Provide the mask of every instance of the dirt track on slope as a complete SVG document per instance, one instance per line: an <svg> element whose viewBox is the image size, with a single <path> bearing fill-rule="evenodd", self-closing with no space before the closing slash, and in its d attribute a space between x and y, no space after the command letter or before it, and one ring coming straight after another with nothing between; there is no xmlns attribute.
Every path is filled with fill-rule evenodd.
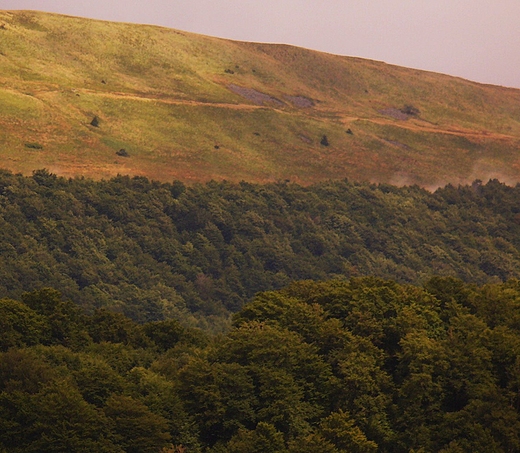
<svg viewBox="0 0 520 453"><path fill-rule="evenodd" d="M423 132L440 134L457 136L471 138L484 138L502 140L518 140L520 137L516 136L483 130L479 131L457 127L450 127L436 126L428 124L419 124L415 122L397 122L394 120L384 118L372 117L374 118L358 117L343 117L342 120L345 125L350 125L354 122L361 122L363 121L384 126L392 126L398 128L409 130L413 132Z"/></svg>
<svg viewBox="0 0 520 453"><path fill-rule="evenodd" d="M266 105L255 103L230 103L190 100L142 94L134 94L123 92L110 92L84 88L72 90L78 95L85 94L114 99L121 99L172 105L192 106L222 108L233 110L252 111L266 109L282 112L289 108L292 114L307 116L333 115L347 127L356 122L366 122L384 126L391 126L415 132L431 133L465 137L469 139L478 138L496 140L518 140L520 137L491 131L466 129L455 126L450 127L433 125L429 123L418 120L404 122L389 118L375 116L371 117L344 116L343 112L333 109L322 108L315 110L311 108L304 111L298 109L294 111L288 106L282 105L278 108L273 105ZM33 96L37 98L39 94L62 91L58 88L54 89L41 89L36 91ZM314 111L318 115L313 115Z"/></svg>
<svg viewBox="0 0 520 453"><path fill-rule="evenodd" d="M456 127L451 127L447 128L413 122L396 122L396 120L379 117L368 118L358 117L344 117L342 121L349 124L355 121L365 121L384 126L392 126L417 132L423 132L475 138L486 138L503 140L518 139L518 137L510 135L487 131L478 131ZM205 106L238 110L252 110L265 109L280 110L271 106L252 104L219 103L213 102L188 100L142 96L119 92L105 92L85 89L80 91L90 94L98 95L111 98L128 99L177 105ZM341 117L342 113L331 110L326 113L334 113Z"/></svg>
<svg viewBox="0 0 520 453"><path fill-rule="evenodd" d="M122 92L108 92L85 89L75 90L79 93L82 93L116 99L124 99L173 105L204 106L210 107L225 108L236 110L252 110L265 109L266 107L262 105L250 104L221 103L217 102L188 100L168 98L160 98L151 96L131 94Z"/></svg>

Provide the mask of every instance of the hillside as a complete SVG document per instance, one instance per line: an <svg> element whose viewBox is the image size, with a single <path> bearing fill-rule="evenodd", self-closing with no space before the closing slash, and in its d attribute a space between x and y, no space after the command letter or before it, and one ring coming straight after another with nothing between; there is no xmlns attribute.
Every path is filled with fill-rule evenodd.
<svg viewBox="0 0 520 453"><path fill-rule="evenodd" d="M83 175L98 178L122 174L141 175L165 181L179 179L187 182L219 180L267 182L287 179L306 184L336 178L432 186L498 177L507 183L520 181L520 90L478 84L453 77L388 65L380 62L337 56L289 46L235 42L152 26L104 22L36 12L0 12L0 160L3 167L26 175L41 167L64 176ZM328 146L321 143L326 135Z"/></svg>

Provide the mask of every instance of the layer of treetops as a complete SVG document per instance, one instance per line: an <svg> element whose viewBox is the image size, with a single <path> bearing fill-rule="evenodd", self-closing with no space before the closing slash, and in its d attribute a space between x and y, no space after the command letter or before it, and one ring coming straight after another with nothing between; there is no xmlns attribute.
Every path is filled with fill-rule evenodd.
<svg viewBox="0 0 520 453"><path fill-rule="evenodd" d="M305 187L287 181L263 185L247 183L213 182L188 186L178 181L163 183L140 177L121 176L108 180L96 181L82 178L66 179L40 169L28 177L0 170L0 297L19 299L23 293L47 287L54 288L73 301L87 314L101 308L121 313L139 323L175 318L187 326L198 326L214 332L224 332L229 326L229 317L260 291L277 290L295 281L308 280L346 279L358 276L375 276L403 283L421 284L434 276L452 276L469 283L499 283L520 276L520 186L511 187L494 180L456 187L449 185L432 193L417 186L400 187L343 181L333 181Z"/></svg>
<svg viewBox="0 0 520 453"><path fill-rule="evenodd" d="M197 328L186 327L174 319L137 323L119 313L99 307L86 315L78 305L62 297L58 291L46 288L23 294L20 299L0 299L0 451L12 453L42 452L121 453L377 453L450 453L473 452L513 453L520 451L520 283L513 279L506 283L468 284L452 277L435 277L418 286L370 277L355 277L345 280L294 282L280 290L259 293L233 316L232 326L226 334L211 336Z"/></svg>
<svg viewBox="0 0 520 453"><path fill-rule="evenodd" d="M334 181L304 187L286 181L266 185L218 182L190 186L122 176L110 180L66 179L40 169L29 177L1 171L0 181L0 453L52 452L147 453L403 453L520 452L520 265L520 186L510 187L495 180L458 187L448 185L432 193L421 188Z"/></svg>

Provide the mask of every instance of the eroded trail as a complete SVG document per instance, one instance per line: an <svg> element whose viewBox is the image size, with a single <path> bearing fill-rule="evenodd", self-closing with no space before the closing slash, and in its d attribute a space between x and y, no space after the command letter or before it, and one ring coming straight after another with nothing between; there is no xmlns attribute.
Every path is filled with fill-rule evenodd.
<svg viewBox="0 0 520 453"><path fill-rule="evenodd" d="M367 122L383 126L389 126L408 130L414 132L423 132L472 138L484 138L494 140L520 140L518 136L506 134L485 130L476 130L466 129L455 126L437 126L424 122L418 122L418 120L404 121L398 121L382 117L350 117L342 117L342 121L346 126L356 122Z"/></svg>
<svg viewBox="0 0 520 453"><path fill-rule="evenodd" d="M476 130L466 129L455 126L446 127L433 125L419 120L399 121L390 118L380 117L345 117L343 112L331 109L324 108L317 111L313 109L295 109L289 106L285 106L294 114L295 110L300 114L307 116L319 117L321 113L329 116L333 115L339 117L343 123L348 124L364 121L383 126L390 126L408 130L415 132L422 132L458 136L472 138L481 138L501 140L509 140L520 139L516 136L484 130ZM284 107L276 108L271 105L261 105L250 103L228 103L167 98L161 98L150 96L132 94L121 92L108 92L83 89L82 92L116 99L130 99L139 101L152 102L174 105L201 106L206 107L224 108L235 110L249 110L270 109L279 112L284 111Z"/></svg>
<svg viewBox="0 0 520 453"><path fill-rule="evenodd" d="M106 98L171 105L220 108L232 110L251 111L267 109L282 113L289 113L319 119L334 118L348 127L357 122L363 122L409 130L413 132L439 134L463 137L473 139L508 140L520 140L519 136L486 130L473 130L456 126L436 125L421 120L417 118L406 121L400 121L382 116L365 117L344 115L346 112L324 106L320 108L296 108L288 104L276 107L270 104L257 104L250 102L238 103L226 102L199 101L166 96L162 96L112 91L106 91L83 88L77 88L71 90L78 95L86 95L97 96ZM58 86L40 86L31 94L36 98L43 100L45 96L52 93L63 92Z"/></svg>
<svg viewBox="0 0 520 453"><path fill-rule="evenodd" d="M124 99L173 105L202 106L207 107L226 108L236 110L254 110L267 108L266 106L253 104L241 104L190 100L167 97L158 97L133 94L121 92L109 92L86 89L78 89L77 92L87 94L100 96L115 99Z"/></svg>

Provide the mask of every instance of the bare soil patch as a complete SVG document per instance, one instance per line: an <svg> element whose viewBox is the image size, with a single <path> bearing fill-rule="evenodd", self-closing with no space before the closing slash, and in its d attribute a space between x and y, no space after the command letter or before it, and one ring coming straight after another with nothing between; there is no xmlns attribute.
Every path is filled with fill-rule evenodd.
<svg viewBox="0 0 520 453"><path fill-rule="evenodd" d="M269 95L258 91L251 88L243 87L237 85L231 84L227 87L235 93L241 96L258 105L273 104L280 106L285 105L280 100Z"/></svg>
<svg viewBox="0 0 520 453"><path fill-rule="evenodd" d="M299 108L310 108L314 106L315 104L313 100L303 96L291 96L285 95L287 96L283 96L296 107Z"/></svg>
<svg viewBox="0 0 520 453"><path fill-rule="evenodd" d="M412 116L408 114L399 109L391 107L392 108L387 108L380 111L380 113L386 116L389 116L395 119L402 121L406 121Z"/></svg>

